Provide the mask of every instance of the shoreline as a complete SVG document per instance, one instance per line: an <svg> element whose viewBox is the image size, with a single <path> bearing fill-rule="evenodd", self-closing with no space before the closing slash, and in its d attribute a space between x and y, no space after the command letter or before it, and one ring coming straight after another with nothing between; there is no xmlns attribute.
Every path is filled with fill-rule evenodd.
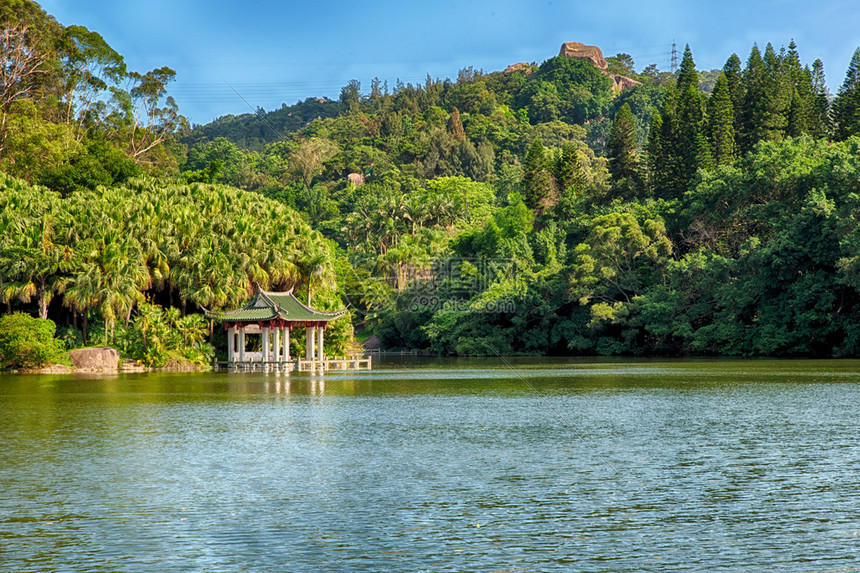
<svg viewBox="0 0 860 573"><path fill-rule="evenodd" d="M72 366L59 365L37 369L13 369L0 371L0 373L11 374L31 374L38 375L43 374L47 375L66 374L72 375L77 374L114 374L137 373L160 372L201 372L212 371L212 366L176 366L148 367L136 364L126 365L120 365L116 368L76 368Z"/></svg>

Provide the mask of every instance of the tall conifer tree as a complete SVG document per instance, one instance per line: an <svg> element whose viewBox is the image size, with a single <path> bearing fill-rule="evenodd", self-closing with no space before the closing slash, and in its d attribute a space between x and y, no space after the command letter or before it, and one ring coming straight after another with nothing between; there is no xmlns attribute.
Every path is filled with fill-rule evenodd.
<svg viewBox="0 0 860 573"><path fill-rule="evenodd" d="M763 138L769 140L780 140L785 136L788 115L794 89L792 79L786 64L787 55L783 51L778 55L772 45L768 42L763 59L766 71L765 96L765 107L763 119Z"/></svg>
<svg viewBox="0 0 860 573"><path fill-rule="evenodd" d="M540 138L535 138L525 158L523 183L524 199L527 206L533 209L537 209L548 199L556 195L555 181L551 171L545 149Z"/></svg>
<svg viewBox="0 0 860 573"><path fill-rule="evenodd" d="M718 78L709 101L708 113L710 142L713 159L716 165L730 165L736 158L736 147L734 127L734 112L727 79L725 74L721 74Z"/></svg>
<svg viewBox="0 0 860 573"><path fill-rule="evenodd" d="M619 110L613 122L607 145L607 152L609 160L608 168L613 179L616 195L620 195L628 198L635 195L640 183L640 164L637 143L635 120L629 104L625 103Z"/></svg>
<svg viewBox="0 0 860 573"><path fill-rule="evenodd" d="M684 51L678 73L676 87L679 93L686 91L691 88L698 88L698 75L695 69L695 65L689 44L687 44Z"/></svg>
<svg viewBox="0 0 860 573"><path fill-rule="evenodd" d="M860 135L860 47L854 53L842 85L833 103L833 119L835 126L835 140L842 141L853 135Z"/></svg>
<svg viewBox="0 0 860 573"><path fill-rule="evenodd" d="M754 43L743 74L744 95L741 118L742 128L740 140L740 150L743 154L750 150L764 137L765 125L764 119L767 113L767 70L758 47Z"/></svg>
<svg viewBox="0 0 860 573"><path fill-rule="evenodd" d="M808 68L802 68L796 44L792 38L788 47L788 51L783 61L783 69L788 82L788 89L791 94L790 101L786 114L786 121L785 134L794 137L810 132L810 120L812 97L812 90L811 73Z"/></svg>
<svg viewBox="0 0 860 573"><path fill-rule="evenodd" d="M733 128L735 135L735 150L740 150L740 140L743 129L743 121L742 119L744 96L743 72L740 58L736 54L732 54L727 61L723 68L723 72L725 76L728 90L734 112Z"/></svg>
<svg viewBox="0 0 860 573"><path fill-rule="evenodd" d="M796 43L792 39L788 46L788 50L783 59L783 67L790 83L793 85L797 85L800 80L800 76L802 69Z"/></svg>
<svg viewBox="0 0 860 573"><path fill-rule="evenodd" d="M667 91L660 112L655 112L652 121L648 145L649 184L652 194L661 198L672 198L680 196L686 189L689 166L684 165L685 155L681 150L678 133L679 127L678 115L676 110L677 106L678 95L674 87L670 87Z"/></svg>
<svg viewBox="0 0 860 573"><path fill-rule="evenodd" d="M703 93L699 89L698 77L689 44L687 45L683 56L678 79L678 100L677 111L678 123L676 133L676 141L677 149L681 156L679 179L677 183L677 191L683 193L699 168L709 168L711 164L711 156L708 142L705 133L706 129L705 114L705 101Z"/></svg>
<svg viewBox="0 0 860 573"><path fill-rule="evenodd" d="M564 147L556 169L555 179L560 193L563 195L579 195L583 190L584 184L582 166L580 161L578 149L572 144L567 144Z"/></svg>
<svg viewBox="0 0 860 573"><path fill-rule="evenodd" d="M646 146L648 167L648 185L652 194L659 196L662 189L665 189L667 184L666 179L668 171L668 165L669 155L665 149L664 140L664 123L662 113L655 111L652 117L648 141Z"/></svg>
<svg viewBox="0 0 860 573"><path fill-rule="evenodd" d="M787 124L785 134L791 137L796 137L808 131L807 113L805 107L805 103L800 94L799 89L795 86L787 116Z"/></svg>
<svg viewBox="0 0 860 573"><path fill-rule="evenodd" d="M827 137L830 133L832 127L830 117L830 99L823 67L823 63L820 59L816 59L812 66L811 75L813 97L812 101L810 119L810 132L813 137L818 138Z"/></svg>

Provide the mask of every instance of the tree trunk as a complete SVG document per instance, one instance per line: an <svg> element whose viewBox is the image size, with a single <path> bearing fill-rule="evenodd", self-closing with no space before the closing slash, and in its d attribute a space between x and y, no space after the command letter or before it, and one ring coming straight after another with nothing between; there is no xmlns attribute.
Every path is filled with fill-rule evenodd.
<svg viewBox="0 0 860 573"><path fill-rule="evenodd" d="M82 313L83 317L83 342L86 347L87 344L87 336L88 314L88 310L86 310Z"/></svg>
<svg viewBox="0 0 860 573"><path fill-rule="evenodd" d="M39 311L39 315L42 320L46 320L48 315L47 314L47 300L45 294L45 288L44 284L40 284L37 290L38 301Z"/></svg>
<svg viewBox="0 0 860 573"><path fill-rule="evenodd" d="M133 300L131 304L130 304L128 312L125 319L125 326L126 330L129 326L130 318L135 304Z"/></svg>

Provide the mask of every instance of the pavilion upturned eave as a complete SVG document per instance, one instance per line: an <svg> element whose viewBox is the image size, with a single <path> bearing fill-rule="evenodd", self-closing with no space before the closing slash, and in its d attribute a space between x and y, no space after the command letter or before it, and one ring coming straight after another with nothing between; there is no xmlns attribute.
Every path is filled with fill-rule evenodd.
<svg viewBox="0 0 860 573"><path fill-rule="evenodd" d="M276 321L288 323L292 325L310 325L310 323L326 323L344 316L346 309L332 312L314 309L304 304L295 297L291 290L286 292L270 292L259 289L257 293L246 305L239 309L210 315L215 319L225 323L266 323Z"/></svg>

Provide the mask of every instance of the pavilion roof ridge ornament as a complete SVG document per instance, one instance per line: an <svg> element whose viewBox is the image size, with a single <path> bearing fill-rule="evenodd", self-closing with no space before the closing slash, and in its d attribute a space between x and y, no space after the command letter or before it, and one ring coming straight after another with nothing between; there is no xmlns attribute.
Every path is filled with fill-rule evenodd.
<svg viewBox="0 0 860 573"><path fill-rule="evenodd" d="M289 311L276 302L270 297L268 292L261 289L258 291L258 296L262 297L273 309L279 318L285 318L289 315ZM289 292L291 295L292 289Z"/></svg>

